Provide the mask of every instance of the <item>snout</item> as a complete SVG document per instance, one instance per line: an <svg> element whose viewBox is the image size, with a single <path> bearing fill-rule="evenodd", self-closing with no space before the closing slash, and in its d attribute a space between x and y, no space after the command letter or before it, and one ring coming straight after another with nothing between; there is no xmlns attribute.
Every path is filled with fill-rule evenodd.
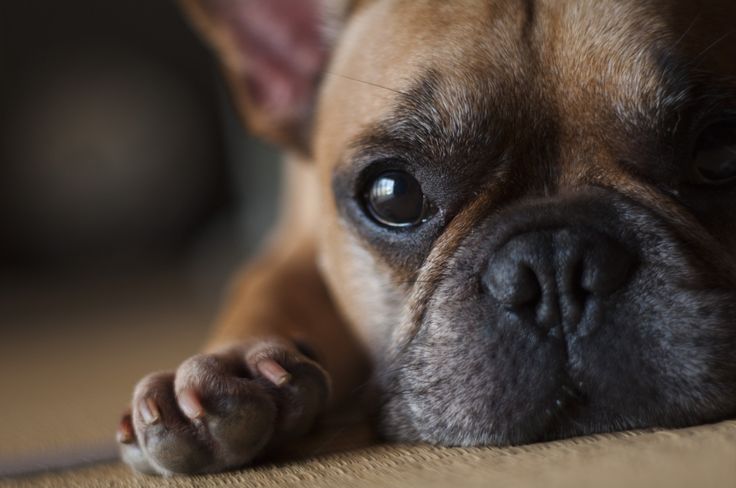
<svg viewBox="0 0 736 488"><path fill-rule="evenodd" d="M595 190L570 197L527 202L484 217L445 260L432 259L443 265L442 277L412 306L419 307L417 331L393 361L387 383L386 425L390 436L452 445L511 444L631 428L683 426L721 419L736 414L736 326L736 289L709 278L723 274L702 258L707 252L681 237L676 227L647 206L605 190Z"/></svg>

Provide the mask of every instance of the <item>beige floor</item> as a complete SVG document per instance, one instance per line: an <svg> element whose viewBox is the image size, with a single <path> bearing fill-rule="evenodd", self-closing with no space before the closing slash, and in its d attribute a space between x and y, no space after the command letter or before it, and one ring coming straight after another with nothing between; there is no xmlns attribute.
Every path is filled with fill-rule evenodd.
<svg viewBox="0 0 736 488"><path fill-rule="evenodd" d="M185 278L173 272L114 281L97 280L80 283L22 283L13 288L5 287L0 294L0 399L0 469L16 466L41 468L67 458L90 459L114 455L113 437L118 417L128 401L134 383L143 375L153 370L170 368L196 350L206 334L211 306L198 300Z"/></svg>
<svg viewBox="0 0 736 488"><path fill-rule="evenodd" d="M712 426L673 431L602 436L508 449L443 449L420 446L381 446L320 457L297 463L262 467L229 474L200 477L178 477L166 479L133 475L118 464L109 464L22 479L0 482L0 486L35 487L189 487L221 487L225 486L299 488L384 486L391 487L538 487L553 488L594 487L657 488L714 487L733 488L736 484L736 421Z"/></svg>
<svg viewBox="0 0 736 488"><path fill-rule="evenodd" d="M304 461L261 467L219 476L165 479L137 476L113 460L70 469L40 472L70 462L86 462L114 458L113 432L120 412L127 400L133 383L142 375L154 369L169 368L194 351L205 335L214 304L193 291L186 280L173 273L95 286L6 288L0 296L3 338L0 342L0 473L21 470L37 472L23 477L0 479L0 486L80 487L233 486L266 487L451 486L455 488L496 486L593 487L736 487L736 421L683 430L599 436L511 449L441 449L424 446L379 446L324 455L339 446L341 440L319 441L306 451L310 456Z"/></svg>

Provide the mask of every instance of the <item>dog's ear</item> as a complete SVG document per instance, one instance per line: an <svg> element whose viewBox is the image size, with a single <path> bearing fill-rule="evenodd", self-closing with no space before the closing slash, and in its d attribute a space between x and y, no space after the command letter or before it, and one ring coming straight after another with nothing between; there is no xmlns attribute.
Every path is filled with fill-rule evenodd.
<svg viewBox="0 0 736 488"><path fill-rule="evenodd" d="M272 142L303 153L308 153L312 115L318 83L328 58L329 47L325 0L179 0L185 12L199 32L217 53L236 105L248 128L254 133ZM336 18L340 13L330 12Z"/></svg>

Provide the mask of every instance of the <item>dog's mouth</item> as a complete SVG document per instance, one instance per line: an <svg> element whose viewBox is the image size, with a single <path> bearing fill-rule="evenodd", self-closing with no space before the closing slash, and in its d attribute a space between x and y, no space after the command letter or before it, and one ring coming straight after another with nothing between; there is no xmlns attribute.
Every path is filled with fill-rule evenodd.
<svg viewBox="0 0 736 488"><path fill-rule="evenodd" d="M388 436L453 445L518 444L586 434L649 427L679 427L736 416L736 329L731 318L736 317L736 288L709 280L707 265L692 260L681 244L658 223L632 222L636 208L629 206L625 223L614 218L606 223L612 229L588 228L589 220L581 216L584 232L555 224L514 235L491 247L490 255L478 256L489 235L483 228L469 238L447 262L444 277L426 299L419 329L397 358L386 383L386 421ZM636 236L615 231L622 228L637 228ZM492 221L486 227L500 227Z"/></svg>
<svg viewBox="0 0 736 488"><path fill-rule="evenodd" d="M518 321L502 319L496 322L498 335L480 330L482 322L463 318L464 327L456 323L449 326L462 330L438 331L437 325L444 322L432 317L398 361L387 384L386 431L390 437L449 445L497 445L522 444L604 432L655 427L681 427L736 417L736 364L727 349L736 347L733 331L730 335L705 333L716 321L706 324L701 318L684 317L688 310L676 308L674 303L664 303L660 311L669 310L683 318L678 324L654 312L638 315L629 310L616 317L621 319L598 325L596 333L573 339L520 330ZM671 326L673 331L653 326L654 323ZM639 326L653 327L639 334Z"/></svg>

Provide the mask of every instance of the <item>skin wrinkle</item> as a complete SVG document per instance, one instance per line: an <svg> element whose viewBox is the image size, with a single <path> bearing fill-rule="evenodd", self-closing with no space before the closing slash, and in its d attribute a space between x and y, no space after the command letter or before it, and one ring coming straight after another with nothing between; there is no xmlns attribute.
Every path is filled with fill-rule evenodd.
<svg viewBox="0 0 736 488"><path fill-rule="evenodd" d="M446 270L445 266L448 260L453 256L464 239L480 218L488 215L488 210L496 200L495 195L501 189L497 187L486 190L458 214L436 244L421 270L417 282L418 286L414 286L408 301L408 313L403 326L397 327L392 343L396 351L391 356L402 354L410 345L424 322L427 305L434 295L437 287L442 280Z"/></svg>

